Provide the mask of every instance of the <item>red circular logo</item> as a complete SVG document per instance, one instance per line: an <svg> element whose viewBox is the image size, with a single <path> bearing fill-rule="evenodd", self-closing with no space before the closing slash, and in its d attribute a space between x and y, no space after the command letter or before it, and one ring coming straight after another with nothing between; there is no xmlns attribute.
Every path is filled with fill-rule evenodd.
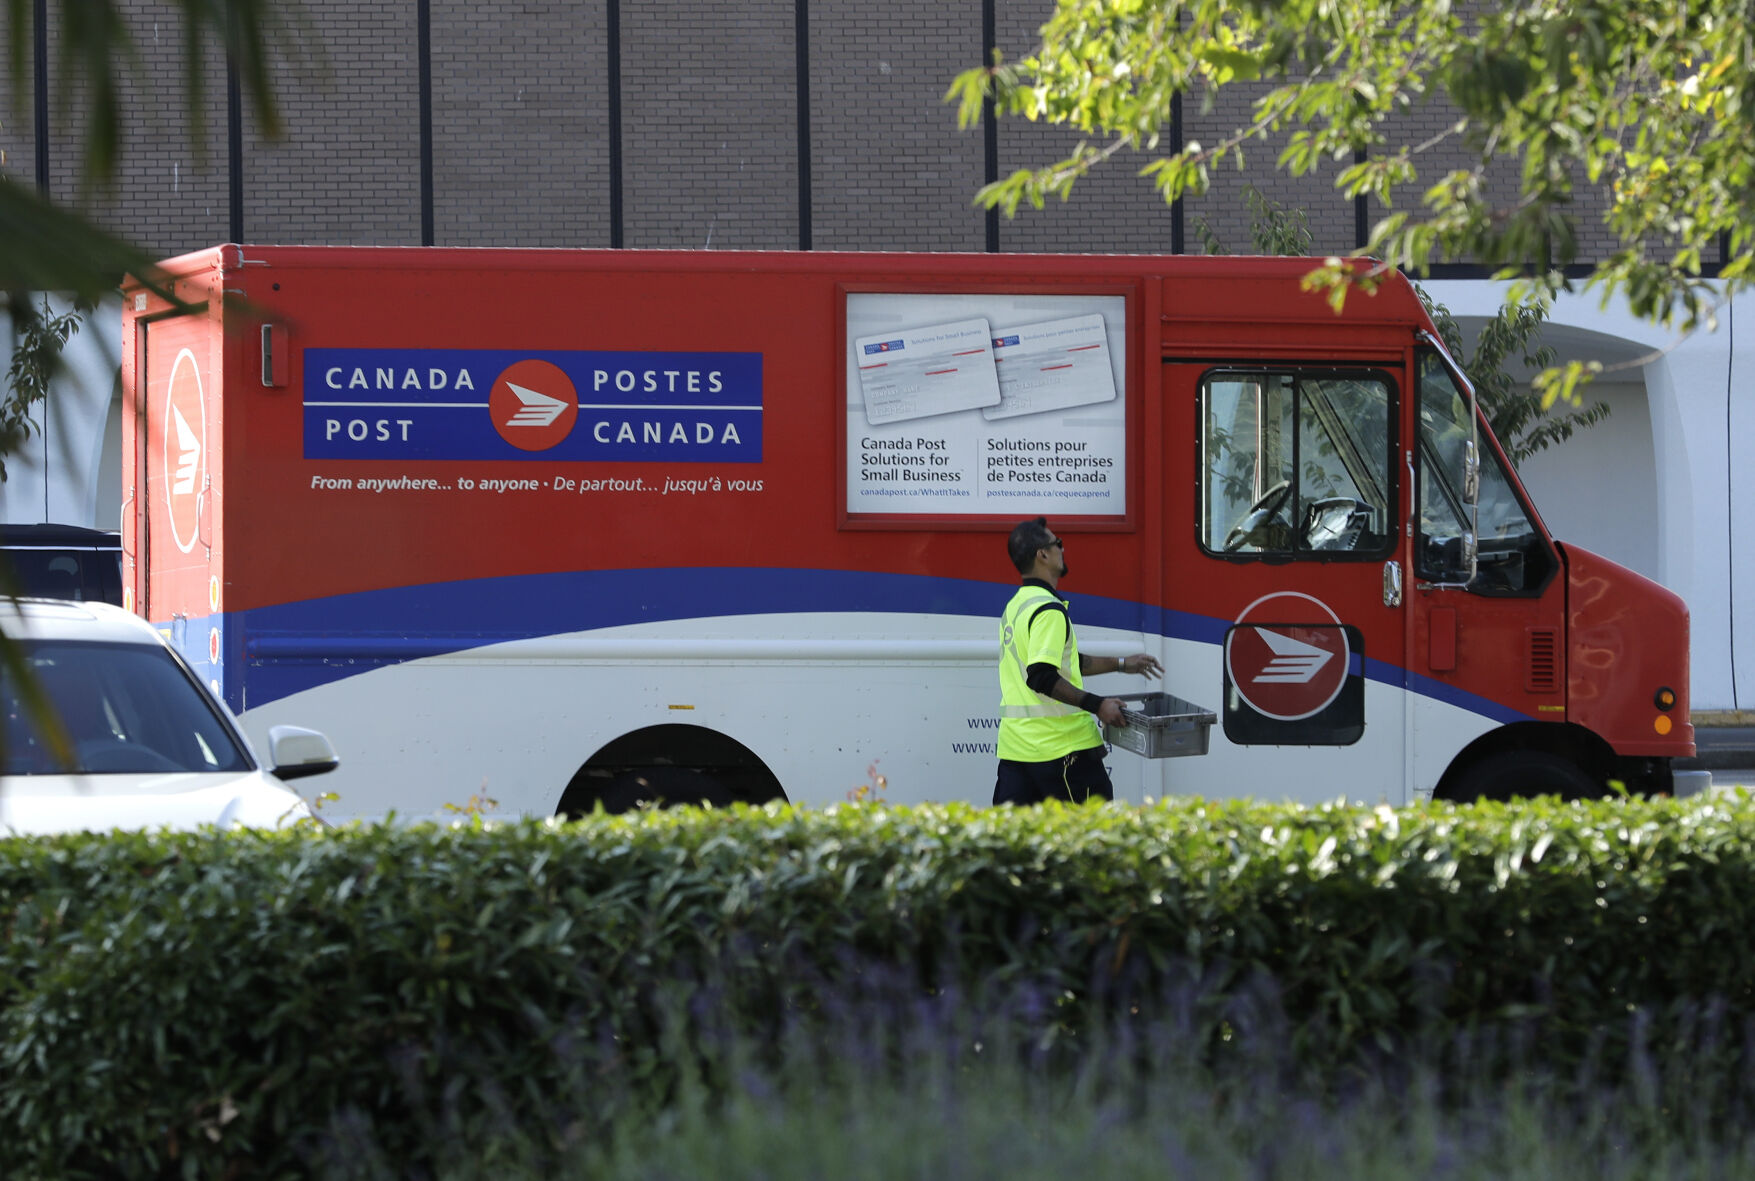
<svg viewBox="0 0 1755 1181"><path fill-rule="evenodd" d="M527 359L510 365L494 382L489 395L489 410L496 430L510 444L524 451L541 451L554 447L568 436L577 418L577 394L572 382L560 368L546 361Z"/></svg>
<svg viewBox="0 0 1755 1181"><path fill-rule="evenodd" d="M205 404L199 368L192 350L185 348L178 355L173 365L166 396L161 455L166 481L166 500L173 540L181 552L190 553L197 539L201 505L206 479Z"/></svg>
<svg viewBox="0 0 1755 1181"><path fill-rule="evenodd" d="M1226 669L1233 687L1254 710L1279 721L1295 721L1310 717L1327 707L1345 686L1351 655L1346 632L1333 612L1321 601L1299 592L1276 592L1255 601L1239 615L1225 642Z"/></svg>

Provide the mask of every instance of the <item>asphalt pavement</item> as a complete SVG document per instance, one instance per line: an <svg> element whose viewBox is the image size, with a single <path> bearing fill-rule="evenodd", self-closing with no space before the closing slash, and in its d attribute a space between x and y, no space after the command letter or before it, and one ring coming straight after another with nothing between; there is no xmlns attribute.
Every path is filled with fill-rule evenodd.
<svg viewBox="0 0 1755 1181"><path fill-rule="evenodd" d="M1755 767L1755 726L1741 725L1702 725L1697 723L1694 732L1697 756L1707 769Z"/></svg>
<svg viewBox="0 0 1755 1181"><path fill-rule="evenodd" d="M1712 773L1714 787L1741 786L1755 788L1755 725L1731 725L1701 724L1696 718L1695 740L1699 762Z"/></svg>

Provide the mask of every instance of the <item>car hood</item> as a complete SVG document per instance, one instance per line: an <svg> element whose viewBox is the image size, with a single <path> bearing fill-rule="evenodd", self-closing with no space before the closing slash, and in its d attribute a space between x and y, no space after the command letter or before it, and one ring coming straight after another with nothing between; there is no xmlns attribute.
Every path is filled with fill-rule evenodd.
<svg viewBox="0 0 1755 1181"><path fill-rule="evenodd" d="M281 782L260 770L247 772L207 773L87 774L0 777L0 835L43 835L66 832L169 827L188 831L206 825L240 825L269 828L282 827L313 816L308 803Z"/></svg>

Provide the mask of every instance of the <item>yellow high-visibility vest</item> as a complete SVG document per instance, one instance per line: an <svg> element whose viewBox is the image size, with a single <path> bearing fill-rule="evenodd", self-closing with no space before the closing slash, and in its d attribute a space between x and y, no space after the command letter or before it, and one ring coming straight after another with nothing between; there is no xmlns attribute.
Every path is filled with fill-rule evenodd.
<svg viewBox="0 0 1755 1181"><path fill-rule="evenodd" d="M1001 618L999 672L1001 703L997 750L999 758L1032 763L1058 759L1072 752L1101 745L1103 740L1095 717L1087 711L1033 691L1027 683L1028 667L1035 663L1054 663L1066 681L1082 689L1077 643L1064 602L1053 592L1041 586L1022 586L1008 604Z"/></svg>

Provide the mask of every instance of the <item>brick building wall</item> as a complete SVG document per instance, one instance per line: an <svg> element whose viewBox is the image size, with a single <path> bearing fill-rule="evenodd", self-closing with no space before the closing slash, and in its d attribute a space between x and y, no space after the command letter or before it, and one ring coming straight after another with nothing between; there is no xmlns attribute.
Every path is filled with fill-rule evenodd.
<svg viewBox="0 0 1755 1181"><path fill-rule="evenodd" d="M969 203L984 177L982 137L978 131L959 132L954 111L939 101L955 74L981 60L981 10L978 0L866 4L837 2L810 6L811 65L812 245L818 249L861 250L979 251L985 247L984 216Z"/></svg>
<svg viewBox="0 0 1755 1181"><path fill-rule="evenodd" d="M794 8L788 0L743 0L738 4L701 4L683 0L645 0L621 5L626 246L734 249L781 249L796 246L798 225Z"/></svg>
<svg viewBox="0 0 1755 1181"><path fill-rule="evenodd" d="M1311 240L1310 253L1324 254L1351 250L1356 243L1355 203L1334 187L1341 166L1325 165L1298 179L1274 167L1291 134L1283 131L1265 140L1249 139L1241 145L1243 168L1231 160L1211 167L1207 192L1187 200L1189 251L1199 252L1208 238L1215 240L1226 254L1259 253L1252 241L1251 189L1282 210L1302 212ZM1235 85L1219 93L1209 112L1200 93L1184 101L1184 141L1210 146L1229 141L1255 122L1254 103L1272 88L1265 85Z"/></svg>
<svg viewBox="0 0 1755 1181"><path fill-rule="evenodd" d="M1069 202L1051 197L1041 211L1024 206L1000 227L1000 248L1009 251L1133 253L1171 253L1174 213L1147 180L1137 175L1142 160L1118 155L1078 183ZM998 176L1067 158L1082 137L1075 132L1016 119L1001 119L998 124L999 160ZM1040 0L1008 0L997 7L996 41L1007 61L1017 61L1035 48L1038 28L1052 12L1052 4Z"/></svg>
<svg viewBox="0 0 1755 1181"><path fill-rule="evenodd" d="M609 113L605 80L608 66L606 7L564 0L436 0L431 6L434 240L441 245L567 247L609 245ZM407 127L411 139L418 138L418 125ZM419 229L417 191L414 227Z"/></svg>
<svg viewBox="0 0 1755 1181"><path fill-rule="evenodd" d="M978 251L989 248L987 213L971 203L986 174L984 131L959 129L943 95L955 74L983 59L982 0L815 1L807 5L808 138L800 143L797 0L616 0L620 40L612 37L610 0L430 0L431 190L423 191L418 4L363 5L344 0L301 0L306 52L275 71L285 136L264 140L245 99L241 155L234 165L228 147L224 64L210 46L198 147L183 92L183 30L166 0L121 0L141 63L118 80L128 120L116 183L102 192L79 192L81 94L60 95L57 28L49 28L53 132L49 139L50 193L162 255L197 249L232 236L231 183L241 185L241 238L271 242L413 244L423 240L423 202L429 202L434 243L465 246L612 246L682 248L895 250ZM1143 157L1121 155L1078 185L1071 200L999 220L995 248L1006 251L1171 251L1176 216L1138 172ZM1315 253L1348 250L1356 243L1355 204L1332 187L1340 162L1296 180L1273 168L1285 136L1246 146L1247 171L1216 169L1208 192L1183 203L1183 249L1198 253L1210 237L1229 253L1251 252L1248 188L1306 217ZM0 168L29 184L36 169L29 52L18 88L0 60L0 94L25 97L0 109ZM1002 119L997 126L998 174L1063 157L1077 138L1067 130ZM1195 94L1184 100L1184 138L1209 144L1248 124L1253 93L1237 87L1209 112ZM1013 60L1029 50L1053 0L995 0L996 42ZM1412 111L1401 130L1420 139L1440 135L1450 116L1437 104ZM1580 241L1585 259L1606 253L1611 240L1589 217ZM1422 176L1437 175L1453 146L1445 144L1422 159ZM612 122L611 57L620 62L620 125ZM621 155L619 223L611 163L618 129Z"/></svg>
<svg viewBox="0 0 1755 1181"><path fill-rule="evenodd" d="M224 61L213 46L201 73L205 90L204 119L199 131L187 113L189 103L184 82L186 56L182 28L161 5L129 5L124 16L139 59L113 79L122 111L122 152L111 184L90 189L82 182L85 144L81 136L89 103L86 88L63 78L58 66L63 47L59 29L51 20L48 37L50 111L46 155L49 193L60 204L79 208L155 253L172 254L224 239L228 204ZM34 129L35 62L26 48L23 78L13 79L7 55L0 55L0 152L6 174L17 183L33 184L40 159Z"/></svg>
<svg viewBox="0 0 1755 1181"><path fill-rule="evenodd" d="M315 36L314 58L302 68L290 66L277 70L274 91L287 134L270 142L258 132L253 110L244 121L242 169L246 238L255 242L410 245L420 243L418 60L414 5L372 5L340 0L300 0Z"/></svg>

